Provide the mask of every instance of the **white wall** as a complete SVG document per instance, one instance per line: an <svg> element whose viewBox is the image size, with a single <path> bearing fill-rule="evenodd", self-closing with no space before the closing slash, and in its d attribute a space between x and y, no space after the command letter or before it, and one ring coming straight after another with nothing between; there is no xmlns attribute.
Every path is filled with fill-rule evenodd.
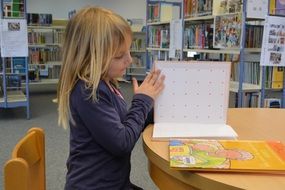
<svg viewBox="0 0 285 190"><path fill-rule="evenodd" d="M140 18L145 19L146 15L146 0L26 0L27 6L27 13L48 13L53 15L53 19L68 19L68 12L75 9L76 10L89 5L95 5L104 7L112 10L119 14L125 18Z"/></svg>

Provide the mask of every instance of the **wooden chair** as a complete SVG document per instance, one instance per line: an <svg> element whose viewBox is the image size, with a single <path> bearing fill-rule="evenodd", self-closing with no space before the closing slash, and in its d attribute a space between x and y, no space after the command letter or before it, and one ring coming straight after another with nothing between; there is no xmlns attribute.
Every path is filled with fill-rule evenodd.
<svg viewBox="0 0 285 190"><path fill-rule="evenodd" d="M45 177L45 135L43 129L39 128L31 128L27 133L16 145L13 150L11 159L7 161L4 167L4 186L5 190L46 190Z"/></svg>

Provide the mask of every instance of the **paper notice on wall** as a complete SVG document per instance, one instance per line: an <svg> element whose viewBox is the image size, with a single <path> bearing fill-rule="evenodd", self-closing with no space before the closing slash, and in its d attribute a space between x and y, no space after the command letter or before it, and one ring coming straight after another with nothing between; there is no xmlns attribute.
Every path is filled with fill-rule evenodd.
<svg viewBox="0 0 285 190"><path fill-rule="evenodd" d="M266 16L264 27L263 40L262 44L261 57L260 64L263 66L285 66L285 18L283 17L271 16Z"/></svg>
<svg viewBox="0 0 285 190"><path fill-rule="evenodd" d="M5 19L1 20L1 56L4 57L27 57L28 55L28 50L27 29L27 21L24 19Z"/></svg>
<svg viewBox="0 0 285 190"><path fill-rule="evenodd" d="M178 58L177 52L181 51L182 47L182 20L180 19L176 19L178 20L172 20L170 24L170 38L169 57L172 58Z"/></svg>
<svg viewBox="0 0 285 190"><path fill-rule="evenodd" d="M248 0L247 3L247 17L250 18L264 19L266 17L264 16L268 14L268 0L258 0L260 1L254 0Z"/></svg>

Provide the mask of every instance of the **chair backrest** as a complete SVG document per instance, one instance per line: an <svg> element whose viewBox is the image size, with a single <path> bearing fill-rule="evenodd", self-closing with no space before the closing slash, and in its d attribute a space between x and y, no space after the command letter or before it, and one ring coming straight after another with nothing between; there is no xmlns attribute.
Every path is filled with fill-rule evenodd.
<svg viewBox="0 0 285 190"><path fill-rule="evenodd" d="M45 135L43 129L39 128L31 128L27 133L16 145L13 150L11 159L7 161L4 167L4 184L5 190L45 190L46 186L45 181Z"/></svg>

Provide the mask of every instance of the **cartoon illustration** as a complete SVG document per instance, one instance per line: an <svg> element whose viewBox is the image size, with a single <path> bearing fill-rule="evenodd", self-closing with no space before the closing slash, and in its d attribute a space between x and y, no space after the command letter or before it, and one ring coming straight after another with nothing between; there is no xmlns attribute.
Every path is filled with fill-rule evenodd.
<svg viewBox="0 0 285 190"><path fill-rule="evenodd" d="M233 160L248 160L253 159L253 155L249 152L244 150L238 149L226 149L222 144L215 140L209 141L202 141L204 140L198 141L199 140L191 141L190 140L183 143L180 141L172 141L172 145L176 144L175 145L175 150L169 150L174 151L182 153L183 154L178 154L170 157L171 161L175 162L175 165L190 166L194 166L198 168L222 168L226 169L230 168L231 162Z"/></svg>

